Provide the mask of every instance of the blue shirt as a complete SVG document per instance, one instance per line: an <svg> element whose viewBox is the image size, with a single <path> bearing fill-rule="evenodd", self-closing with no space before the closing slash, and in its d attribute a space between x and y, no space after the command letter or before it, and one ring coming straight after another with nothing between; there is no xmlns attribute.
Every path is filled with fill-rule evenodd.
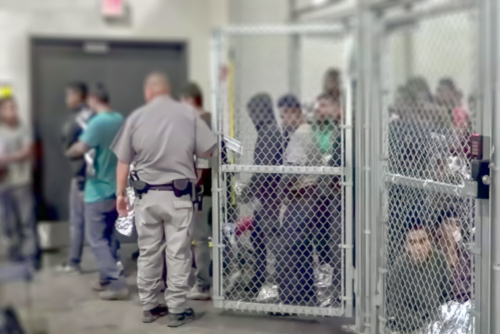
<svg viewBox="0 0 500 334"><path fill-rule="evenodd" d="M111 150L110 147L116 135L119 131L124 121L124 117L118 112L102 112L93 117L80 137L80 141L83 141L90 148L96 149L96 154L94 162L95 171L95 175L87 178L85 186L84 197L86 203L91 203L115 197L117 159L115 155Z"/></svg>

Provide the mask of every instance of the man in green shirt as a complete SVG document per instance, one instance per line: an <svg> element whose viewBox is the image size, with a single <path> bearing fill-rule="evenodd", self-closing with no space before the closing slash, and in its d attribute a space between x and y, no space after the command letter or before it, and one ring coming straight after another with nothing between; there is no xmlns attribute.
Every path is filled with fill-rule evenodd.
<svg viewBox="0 0 500 334"><path fill-rule="evenodd" d="M100 292L100 298L106 300L128 299L128 288L121 269L118 264L117 246L118 242L114 225L118 215L116 208L116 171L117 159L110 147L124 120L123 116L110 108L108 94L102 85L97 85L89 94L88 102L90 107L96 112L96 116L91 119L78 141L65 154L70 158L80 157L90 150L95 149L96 153L94 163L95 175L87 176L84 191L86 230L87 239L90 244L95 255L100 272L100 281L94 285L93 289Z"/></svg>

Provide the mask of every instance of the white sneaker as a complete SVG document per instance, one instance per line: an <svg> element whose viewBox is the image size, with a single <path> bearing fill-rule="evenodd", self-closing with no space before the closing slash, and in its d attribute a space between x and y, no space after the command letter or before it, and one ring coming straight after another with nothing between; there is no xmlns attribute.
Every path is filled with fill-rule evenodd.
<svg viewBox="0 0 500 334"><path fill-rule="evenodd" d="M188 300L210 300L211 298L210 288L204 289L195 285L188 294L187 297Z"/></svg>
<svg viewBox="0 0 500 334"><path fill-rule="evenodd" d="M124 275L124 266L122 262L120 261L118 261L117 264L117 266L119 270L120 275Z"/></svg>
<svg viewBox="0 0 500 334"><path fill-rule="evenodd" d="M70 265L66 263L62 263L56 267L56 270L58 273L72 275L77 275L81 273L81 270L79 266L77 265Z"/></svg>

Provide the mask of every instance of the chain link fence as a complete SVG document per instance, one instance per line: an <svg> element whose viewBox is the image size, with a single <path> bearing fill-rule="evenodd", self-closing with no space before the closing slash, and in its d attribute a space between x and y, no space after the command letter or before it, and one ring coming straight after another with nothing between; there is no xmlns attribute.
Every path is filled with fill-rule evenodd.
<svg viewBox="0 0 500 334"><path fill-rule="evenodd" d="M474 321L470 314L475 308L475 263L474 259L476 200L470 197L466 184L471 178L471 138L475 125L477 103L477 17L475 9L470 9L429 17L416 17L408 24L387 28L383 38L388 51L382 58L382 85L386 91L383 104L384 142L384 222L382 274L384 278L380 333L473 333Z"/></svg>
<svg viewBox="0 0 500 334"><path fill-rule="evenodd" d="M219 168L219 222L220 242L219 261L218 304L221 308L287 314L330 316L344 315L346 300L346 287L352 297L352 254L346 262L346 249L352 248L352 225L346 226L346 205L352 205L352 199L346 199L345 190L346 110L345 106L344 71L347 35L343 28L332 26L302 27L284 27L236 28L222 31L215 49L220 76L218 80L218 114L222 153ZM352 224L352 216L347 223Z"/></svg>
<svg viewBox="0 0 500 334"><path fill-rule="evenodd" d="M404 334L458 334L481 333L495 327L489 313L492 289L490 285L491 256L489 202L477 199L478 191L472 176L473 161L471 139L474 133L488 133L489 124L485 124L493 98L490 93L493 79L486 65L491 61L490 39L491 29L490 1L451 0L447 1L424 1L411 2L370 1L345 16L338 12L329 26L286 26L230 27L219 32L215 43L216 95L221 151L219 166L215 246L215 305L227 309L319 316L353 316L353 295L356 299L355 325L344 328L356 333Z"/></svg>

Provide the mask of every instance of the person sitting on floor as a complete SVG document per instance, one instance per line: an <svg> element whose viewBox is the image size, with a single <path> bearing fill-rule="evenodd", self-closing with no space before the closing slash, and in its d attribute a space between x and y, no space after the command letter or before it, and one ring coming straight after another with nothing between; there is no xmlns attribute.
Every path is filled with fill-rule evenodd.
<svg viewBox="0 0 500 334"><path fill-rule="evenodd" d="M389 302L388 307L392 330L404 333L415 331L427 325L438 315L440 306L449 300L452 294L451 278L452 274L445 255L434 247L429 229L420 222L407 228L404 245L404 250L389 270L387 285Z"/></svg>

